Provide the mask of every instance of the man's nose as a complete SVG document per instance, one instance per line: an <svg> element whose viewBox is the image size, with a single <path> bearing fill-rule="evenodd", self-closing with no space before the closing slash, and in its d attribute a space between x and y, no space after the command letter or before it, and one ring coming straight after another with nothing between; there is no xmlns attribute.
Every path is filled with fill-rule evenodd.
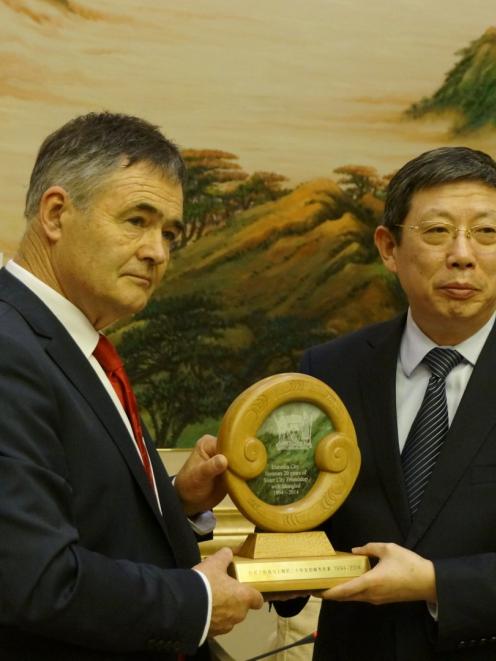
<svg viewBox="0 0 496 661"><path fill-rule="evenodd" d="M155 264L162 264L169 258L169 251L167 242L164 239L161 228L156 229L152 229L145 234L138 253L139 259L147 259L151 261Z"/></svg>
<svg viewBox="0 0 496 661"><path fill-rule="evenodd" d="M468 236L466 230L462 229L457 232L450 244L448 250L447 260L449 266L461 268L472 268L475 266L476 260L474 252L474 240Z"/></svg>

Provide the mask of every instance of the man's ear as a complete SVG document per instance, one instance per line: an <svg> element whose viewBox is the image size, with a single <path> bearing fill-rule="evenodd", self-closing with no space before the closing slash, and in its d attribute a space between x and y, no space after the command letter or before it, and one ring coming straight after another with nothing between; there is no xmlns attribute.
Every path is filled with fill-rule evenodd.
<svg viewBox="0 0 496 661"><path fill-rule="evenodd" d="M39 218L40 224L46 236L50 242L56 242L60 238L64 220L64 216L72 207L72 203L69 195L65 189L59 186L52 186L46 190L42 196L39 207Z"/></svg>
<svg viewBox="0 0 496 661"><path fill-rule="evenodd" d="M388 228L380 224L375 230L374 239L375 243L385 267L392 273L397 273L396 252L398 244L394 236Z"/></svg>

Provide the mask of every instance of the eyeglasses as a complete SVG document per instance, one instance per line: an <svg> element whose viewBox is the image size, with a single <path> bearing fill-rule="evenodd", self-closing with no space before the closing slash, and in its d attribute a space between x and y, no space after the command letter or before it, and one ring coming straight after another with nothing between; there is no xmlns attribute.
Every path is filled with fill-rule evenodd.
<svg viewBox="0 0 496 661"><path fill-rule="evenodd" d="M490 223L483 223L467 227L457 227L451 223L441 222L422 222L417 225L412 225L398 224L394 226L407 228L418 232L422 241L427 245L438 246L444 246L457 238L458 233L463 233L467 239L473 239L480 246L496 246L496 224Z"/></svg>

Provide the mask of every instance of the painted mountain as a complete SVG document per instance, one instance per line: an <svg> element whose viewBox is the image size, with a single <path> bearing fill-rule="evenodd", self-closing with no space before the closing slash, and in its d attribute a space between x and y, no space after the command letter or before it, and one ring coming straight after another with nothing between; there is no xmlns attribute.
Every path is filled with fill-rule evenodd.
<svg viewBox="0 0 496 661"><path fill-rule="evenodd" d="M496 27L489 27L481 37L459 52L460 57L457 63L447 74L443 85L430 97L424 98L419 102L414 104L406 111L407 115L413 118L419 118L431 113L441 114L448 112L454 113L455 116L451 131L456 135L468 134L484 127L494 128L496 124Z"/></svg>
<svg viewBox="0 0 496 661"><path fill-rule="evenodd" d="M303 349L364 325L391 317L403 307L404 301L396 283L379 263L373 241L373 232L382 215L383 204L377 191L370 190L373 174L368 167L349 166L341 169L340 184L328 179L318 179L300 185L291 191L282 191L276 199L241 210L225 223L175 252L163 285L145 311L114 333L137 391L138 399L159 447L187 445L198 432L216 431L220 417L237 394L256 381L270 374L295 370Z"/></svg>

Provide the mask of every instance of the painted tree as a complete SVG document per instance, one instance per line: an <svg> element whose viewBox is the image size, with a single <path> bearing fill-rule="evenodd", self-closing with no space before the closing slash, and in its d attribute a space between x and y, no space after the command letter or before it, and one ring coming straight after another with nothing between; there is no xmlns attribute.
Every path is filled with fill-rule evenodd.
<svg viewBox="0 0 496 661"><path fill-rule="evenodd" d="M240 389L245 388L260 379L270 374L295 371L305 348L324 342L332 338L333 334L323 329L318 323L314 323L303 317L292 315L287 315L270 318L261 313L254 313L244 320L255 339L243 357L239 372L240 376Z"/></svg>
<svg viewBox="0 0 496 661"><path fill-rule="evenodd" d="M282 183L288 179L284 176L273 172L258 171L248 175L237 162L237 156L228 152L204 149L188 149L181 152L187 165L188 175L185 191L185 205L184 216L185 230L177 245L178 249L199 239L207 233L228 223L236 213L278 198L290 191L282 187Z"/></svg>
<svg viewBox="0 0 496 661"><path fill-rule="evenodd" d="M430 113L435 114L450 113L454 118L451 131L455 135L467 134L485 127L494 128L496 124L496 27L489 27L482 36L456 53L460 57L451 70L447 72L443 83L432 96L423 98L406 109L406 115L415 119L420 118Z"/></svg>
<svg viewBox="0 0 496 661"><path fill-rule="evenodd" d="M282 183L287 181L287 177L273 172L265 171L256 171L246 179L223 187L218 186L217 191L222 197L229 211L233 214L241 210L246 210L254 206L260 205L277 199L283 195L287 194L289 190L282 187Z"/></svg>
<svg viewBox="0 0 496 661"><path fill-rule="evenodd" d="M136 392L139 405L150 424L157 447L173 447L186 425L211 417L221 416L230 401L232 385L228 370L223 367L234 351L221 342L226 325L214 301L210 298L199 295L189 295L151 301L145 310L136 317L136 322L132 328L123 334L119 349Z"/></svg>
<svg viewBox="0 0 496 661"><path fill-rule="evenodd" d="M183 235L179 242L178 247L182 247L201 238L205 233L215 227L224 224L228 213L223 199L216 186L224 184L242 181L248 178L248 174L244 172L236 161L238 157L233 154L219 150L199 149L188 149L181 152L187 167L188 175L185 190L184 224L185 228Z"/></svg>
<svg viewBox="0 0 496 661"><path fill-rule="evenodd" d="M387 184L385 178L379 175L374 167L359 165L346 165L333 169L337 174L341 175L338 181L339 185L353 201L360 201L364 195L370 193L379 198L383 198L384 194L384 190Z"/></svg>

